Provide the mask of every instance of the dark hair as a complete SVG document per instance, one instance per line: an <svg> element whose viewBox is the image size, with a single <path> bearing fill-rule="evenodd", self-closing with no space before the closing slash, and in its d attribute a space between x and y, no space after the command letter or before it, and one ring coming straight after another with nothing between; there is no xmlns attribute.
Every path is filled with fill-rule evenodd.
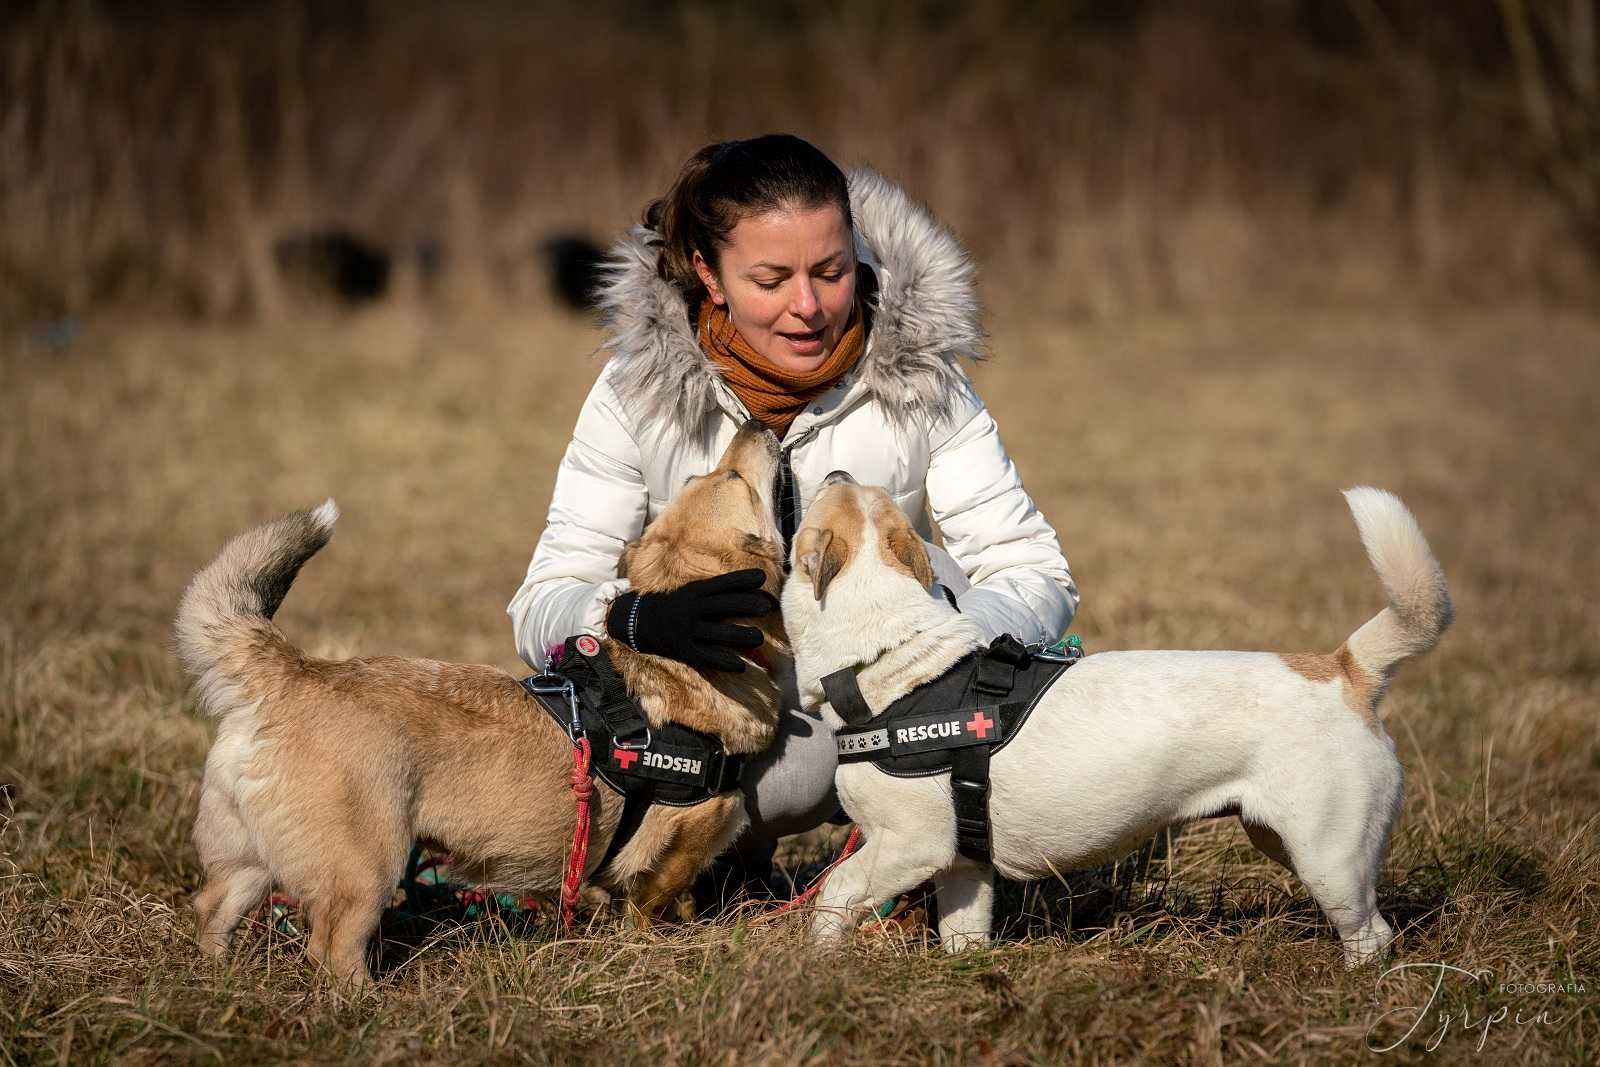
<svg viewBox="0 0 1600 1067"><path fill-rule="evenodd" d="M787 208L840 207L847 227L852 225L846 177L839 167L819 149L800 138L784 133L706 145L688 159L666 196L649 204L642 220L660 239L657 273L693 299L705 290L693 267L693 254L697 249L711 268L717 270L720 253L738 222L746 216Z"/></svg>

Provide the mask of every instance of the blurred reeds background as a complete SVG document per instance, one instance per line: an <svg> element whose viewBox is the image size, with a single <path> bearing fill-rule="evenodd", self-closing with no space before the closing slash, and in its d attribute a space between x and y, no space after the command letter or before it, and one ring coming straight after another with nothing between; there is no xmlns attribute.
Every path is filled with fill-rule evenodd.
<svg viewBox="0 0 1600 1067"><path fill-rule="evenodd" d="M299 232L340 229L388 253L396 292L524 299L539 288L537 244L552 229L614 234L665 186L688 151L707 140L784 129L812 139L846 164L869 164L902 181L959 232L1007 291L1072 315L1278 299L1366 299L1391 294L1590 297L1600 237L1600 112L1593 0L1231 0L1222 4L1125 0L841 3L603 0L585 4L197 3L13 3L0 12L0 309L14 317L76 314L112 303L219 316L280 312L286 298L273 244Z"/></svg>

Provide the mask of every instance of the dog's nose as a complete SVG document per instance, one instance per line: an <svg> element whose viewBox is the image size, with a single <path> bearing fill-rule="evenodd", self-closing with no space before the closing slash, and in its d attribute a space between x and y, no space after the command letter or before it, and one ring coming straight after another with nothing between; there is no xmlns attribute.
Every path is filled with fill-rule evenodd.
<svg viewBox="0 0 1600 1067"><path fill-rule="evenodd" d="M756 437L760 439L769 455L775 459L781 447L776 436L766 424L757 419L752 418L746 421L740 428L736 436L745 439Z"/></svg>
<svg viewBox="0 0 1600 1067"><path fill-rule="evenodd" d="M822 482L823 486L831 485L841 481L855 484L855 480L848 472L841 470L835 470L827 475Z"/></svg>

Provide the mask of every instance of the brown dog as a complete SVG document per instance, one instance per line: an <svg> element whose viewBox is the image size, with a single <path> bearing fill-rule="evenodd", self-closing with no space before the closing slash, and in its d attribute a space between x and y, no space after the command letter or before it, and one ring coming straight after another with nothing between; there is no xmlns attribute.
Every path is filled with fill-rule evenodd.
<svg viewBox="0 0 1600 1067"><path fill-rule="evenodd" d="M309 908L311 957L343 980L366 980L365 949L417 838L449 850L456 873L490 887L549 894L558 890L575 824L572 742L511 675L494 667L392 657L323 661L301 652L270 620L301 566L330 539L338 512L331 501L240 534L191 583L178 610L178 654L195 679L199 703L221 723L206 764L195 839L208 881L195 902L202 950L223 957L242 918L258 906L274 882L303 898ZM734 569L761 568L774 595L782 580L782 553L771 500L778 445L770 433L753 422L737 434L714 472L691 481L623 556L623 567L634 589L659 592ZM594 870L618 825L622 799L606 787L595 787L586 876L626 893L644 924L660 914L746 825L742 794L724 794L692 807L651 806L638 831L603 872ZM605 641L606 651L655 728L670 720L719 737L729 753L758 753L772 740L779 707L779 687L767 670L706 674ZM759 658L775 672L789 662L777 613L758 622L766 638Z"/></svg>

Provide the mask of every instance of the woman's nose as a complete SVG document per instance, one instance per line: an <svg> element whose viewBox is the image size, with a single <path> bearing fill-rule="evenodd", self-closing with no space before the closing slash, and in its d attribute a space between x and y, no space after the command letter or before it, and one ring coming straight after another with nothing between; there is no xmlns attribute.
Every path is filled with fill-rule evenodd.
<svg viewBox="0 0 1600 1067"><path fill-rule="evenodd" d="M798 279L798 283L791 304L791 313L803 320L809 320L814 316L818 308L818 303L811 280L803 276Z"/></svg>

